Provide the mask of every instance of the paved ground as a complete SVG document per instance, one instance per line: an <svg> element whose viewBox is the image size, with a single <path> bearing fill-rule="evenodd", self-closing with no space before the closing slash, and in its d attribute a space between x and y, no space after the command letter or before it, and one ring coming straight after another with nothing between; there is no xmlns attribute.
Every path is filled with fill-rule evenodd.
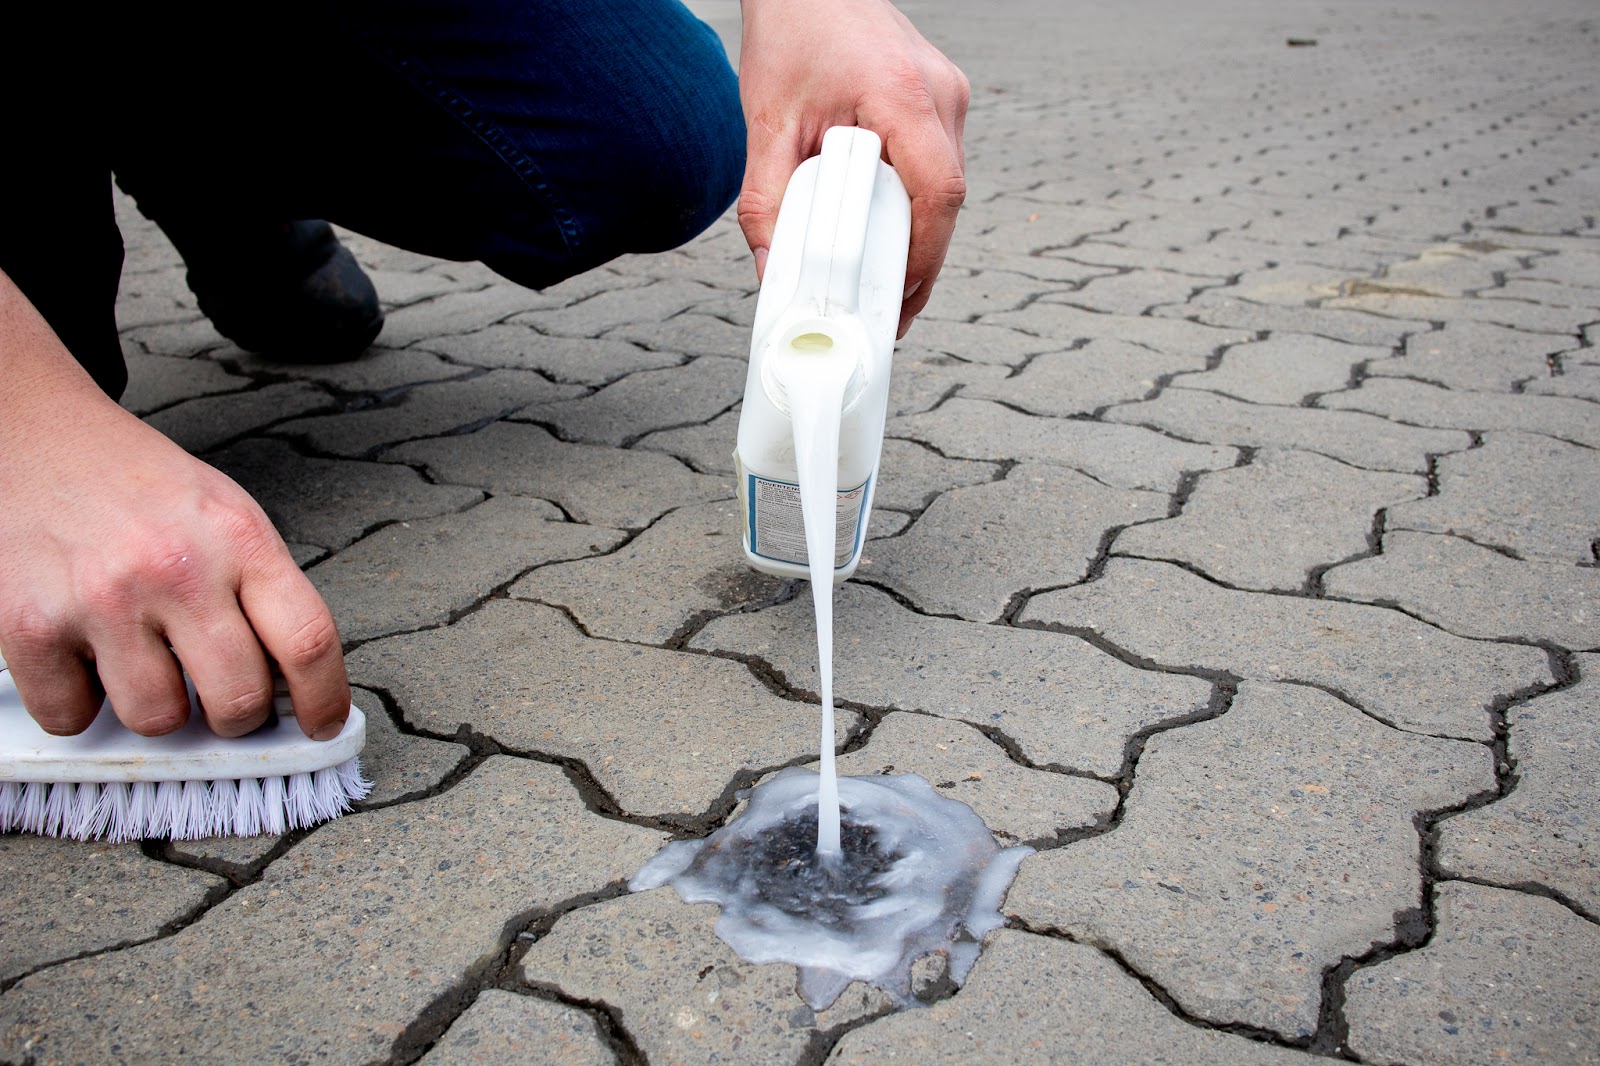
<svg viewBox="0 0 1600 1066"><path fill-rule="evenodd" d="M0 1060L412 1062L1292 1062L1328 1055L1370 1063L1600 1062L1600 290L1600 13L1586 0L1281 3L976 4L939 0L907 9L972 74L971 199L935 302L900 353L874 542L838 609L843 764L849 772L916 771L980 811L1000 838L1035 844L981 962L959 995L927 976L930 1008L887 1016L880 995L856 989L820 1016L801 1005L789 967L745 965L713 938L709 910L620 886L670 833L705 834L760 773L812 758L815 672L806 600L738 561L729 467L753 296L752 270L730 219L681 252L627 260L542 293L520 291L477 269L353 241L392 308L379 351L349 367L270 367L223 343L197 314L169 247L123 204L130 257L119 308L134 376L126 404L258 494L336 611L374 731L368 759L378 790L359 815L285 839L110 847L0 837L9 901L0 915ZM730 29L731 2L705 8Z"/></svg>

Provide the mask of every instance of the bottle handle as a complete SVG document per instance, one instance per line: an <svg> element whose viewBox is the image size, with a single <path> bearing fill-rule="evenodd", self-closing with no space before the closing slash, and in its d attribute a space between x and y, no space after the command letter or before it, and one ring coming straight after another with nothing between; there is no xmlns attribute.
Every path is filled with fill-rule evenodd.
<svg viewBox="0 0 1600 1066"><path fill-rule="evenodd" d="M824 134L818 176L812 197L796 295L799 306L823 318L853 314L858 310L862 265L865 255L869 215L878 171L881 141L876 134L864 129L840 126L831 128Z"/></svg>

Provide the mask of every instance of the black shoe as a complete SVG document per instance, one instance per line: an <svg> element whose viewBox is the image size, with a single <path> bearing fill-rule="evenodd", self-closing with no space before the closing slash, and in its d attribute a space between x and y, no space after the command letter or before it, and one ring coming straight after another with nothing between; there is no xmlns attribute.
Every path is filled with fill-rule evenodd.
<svg viewBox="0 0 1600 1066"><path fill-rule="evenodd" d="M383 315L372 282L325 221L303 220L284 224L280 232L236 243L208 240L204 251L189 250L187 281L201 309L223 335L245 349L279 362L304 364L341 362L355 358L371 344L383 326Z"/></svg>

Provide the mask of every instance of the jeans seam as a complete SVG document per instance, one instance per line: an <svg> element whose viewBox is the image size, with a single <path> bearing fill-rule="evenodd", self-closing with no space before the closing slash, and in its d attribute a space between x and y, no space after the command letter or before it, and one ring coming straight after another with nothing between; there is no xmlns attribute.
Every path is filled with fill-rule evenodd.
<svg viewBox="0 0 1600 1066"><path fill-rule="evenodd" d="M467 129L505 165L527 189L541 199L553 220L569 259L576 258L583 246L582 228L576 216L561 201L554 188L535 161L517 148L502 128L482 117L477 108L457 92L439 83L423 65L410 57L398 55L388 46L371 41L369 36L372 48L407 81L434 100L449 115Z"/></svg>

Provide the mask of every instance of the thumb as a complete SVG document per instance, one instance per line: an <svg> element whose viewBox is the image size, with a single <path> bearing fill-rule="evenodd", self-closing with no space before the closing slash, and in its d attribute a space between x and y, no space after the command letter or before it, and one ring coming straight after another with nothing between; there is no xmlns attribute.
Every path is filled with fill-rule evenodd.
<svg viewBox="0 0 1600 1066"><path fill-rule="evenodd" d="M781 200L790 177L804 158L797 138L752 124L747 144L747 160L743 184L738 201L737 218L748 244L755 256L758 278L763 274Z"/></svg>

